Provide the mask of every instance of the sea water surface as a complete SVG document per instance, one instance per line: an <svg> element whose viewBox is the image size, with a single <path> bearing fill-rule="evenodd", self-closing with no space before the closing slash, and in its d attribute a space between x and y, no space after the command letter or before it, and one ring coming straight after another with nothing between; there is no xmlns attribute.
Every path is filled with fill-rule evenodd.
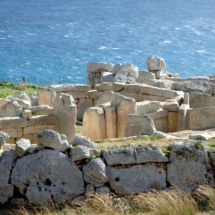
<svg viewBox="0 0 215 215"><path fill-rule="evenodd" d="M142 70L146 69L145 62L146 58L151 55L156 55L165 59L167 65L165 70L170 72L177 73L182 77L206 75L215 75L215 4L214 0L118 0L109 0L103 1L91 0L0 0L0 81L6 81L21 82L23 76L27 76L27 82L41 85L46 84L57 84L62 77L62 83L87 83L86 79L87 75L86 68L87 63L91 61L109 62L116 63L130 62Z"/></svg>

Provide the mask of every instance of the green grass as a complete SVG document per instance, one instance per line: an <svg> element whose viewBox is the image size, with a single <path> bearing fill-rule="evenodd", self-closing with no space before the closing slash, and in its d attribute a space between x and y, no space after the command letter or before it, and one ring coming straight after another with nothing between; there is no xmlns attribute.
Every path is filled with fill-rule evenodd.
<svg viewBox="0 0 215 215"><path fill-rule="evenodd" d="M6 98L7 96L14 95L14 93L18 91L22 91L26 93L27 95L32 92L38 92L39 90L39 86L37 86L33 84L23 83L17 84L9 82L0 82L0 98Z"/></svg>

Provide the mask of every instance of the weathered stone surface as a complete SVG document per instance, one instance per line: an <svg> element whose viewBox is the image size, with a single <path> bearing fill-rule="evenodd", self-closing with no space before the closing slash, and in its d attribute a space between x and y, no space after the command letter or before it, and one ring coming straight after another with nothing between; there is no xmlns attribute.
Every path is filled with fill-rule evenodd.
<svg viewBox="0 0 215 215"><path fill-rule="evenodd" d="M124 92L133 93L139 93L140 89L140 88L139 84L125 84Z"/></svg>
<svg viewBox="0 0 215 215"><path fill-rule="evenodd" d="M161 119L159 118L164 118L168 116L168 111L165 109L159 108L161 109L159 109L155 112L144 114L146 115L150 118L154 120Z"/></svg>
<svg viewBox="0 0 215 215"><path fill-rule="evenodd" d="M123 64L117 64L115 65L113 70L113 74L115 74L114 81L114 82L118 82L130 84L134 83L138 76L138 67L134 66L130 63L125 63Z"/></svg>
<svg viewBox="0 0 215 215"><path fill-rule="evenodd" d="M37 135L37 143L43 145L44 147L48 147L54 149L56 149L60 151L65 151L69 146L67 139L68 138L64 135L60 134L59 133L49 129L45 129L44 131Z"/></svg>
<svg viewBox="0 0 215 215"><path fill-rule="evenodd" d="M72 161L82 160L88 158L90 158L90 152L89 148L82 146L76 146L78 147L73 147L71 150L71 157Z"/></svg>
<svg viewBox="0 0 215 215"><path fill-rule="evenodd" d="M86 67L87 72L94 73L96 73L106 71L110 72L113 71L114 65L114 64L107 62L89 62L87 65L87 69Z"/></svg>
<svg viewBox="0 0 215 215"><path fill-rule="evenodd" d="M86 92L90 90L91 89L89 85L81 84L75 84L74 87L74 91L77 92Z"/></svg>
<svg viewBox="0 0 215 215"><path fill-rule="evenodd" d="M4 105L8 103L10 100L6 98L0 98L0 108Z"/></svg>
<svg viewBox="0 0 215 215"><path fill-rule="evenodd" d="M0 129L14 128L26 127L27 125L27 120L26 118L18 117L0 117Z"/></svg>
<svg viewBox="0 0 215 215"><path fill-rule="evenodd" d="M88 138L84 136L79 135L75 135L70 141L70 144L74 146L83 146L94 149L97 148L97 144L96 144Z"/></svg>
<svg viewBox="0 0 215 215"><path fill-rule="evenodd" d="M41 204L46 204L52 201L58 204L64 203L71 200L75 197L83 193L84 193L84 184L83 180L82 173L74 163L69 159L67 155L63 154L57 150L42 150L35 154L25 156L18 160L12 172L11 178L12 184L18 188L21 194L26 196L30 204L38 205Z"/></svg>
<svg viewBox="0 0 215 215"><path fill-rule="evenodd" d="M84 112L85 112L87 108L89 108L93 106L93 102L92 99L79 99L78 103L76 104L77 106L77 120L82 121L83 119Z"/></svg>
<svg viewBox="0 0 215 215"><path fill-rule="evenodd" d="M174 143L172 148L170 157L169 159L171 163L167 165L167 180L171 185L183 190L187 191L191 191L195 189L200 185L213 185L214 183L213 179L213 174L210 173L211 167L209 163L207 152L204 146L203 142L199 141L200 142L180 142Z"/></svg>
<svg viewBox="0 0 215 215"><path fill-rule="evenodd" d="M54 130L55 126L53 125L41 125L37 126L25 127L23 130L23 134L26 135L33 134L37 134L41 132L46 129L49 129Z"/></svg>
<svg viewBox="0 0 215 215"><path fill-rule="evenodd" d="M1 107L0 112L0 117L20 117L21 115L21 111L20 106L17 101L11 101L7 103Z"/></svg>
<svg viewBox="0 0 215 215"><path fill-rule="evenodd" d="M125 148L118 148L111 150L105 150L107 149L102 150L102 154L108 166L113 166L121 164L131 164L136 163L135 156L134 152L133 147L127 147Z"/></svg>
<svg viewBox="0 0 215 215"><path fill-rule="evenodd" d="M110 189L107 187L100 187L96 188L96 193L101 194L106 194L110 193Z"/></svg>
<svg viewBox="0 0 215 215"><path fill-rule="evenodd" d="M161 118L154 120L154 124L157 131L159 131L167 133L168 131L168 120L166 116L165 118Z"/></svg>
<svg viewBox="0 0 215 215"><path fill-rule="evenodd" d="M148 71L139 71L139 74L137 80L136 78L136 83L145 83L146 80L151 79L155 79L155 74L152 73Z"/></svg>
<svg viewBox="0 0 215 215"><path fill-rule="evenodd" d="M177 124L177 131L181 131L186 130L187 126L187 122L186 117L187 111L189 108L189 104L183 104L181 105L180 106L178 111Z"/></svg>
<svg viewBox="0 0 215 215"><path fill-rule="evenodd" d="M116 119L116 108L112 106L109 106L109 105L104 108L103 108L105 112L105 116L106 128L106 138L116 138L116 122L117 124Z"/></svg>
<svg viewBox="0 0 215 215"><path fill-rule="evenodd" d="M155 112L159 110L160 108L160 102L156 101L143 101L141 102L136 102L136 114L141 115L146 115L146 114Z"/></svg>
<svg viewBox="0 0 215 215"><path fill-rule="evenodd" d="M166 109L171 112L178 112L179 106L178 102L174 101L169 101L171 102L164 102L163 104L163 108Z"/></svg>
<svg viewBox="0 0 215 215"><path fill-rule="evenodd" d="M207 140L212 138L212 136L208 134L191 134L190 136L189 134L189 139L198 140Z"/></svg>
<svg viewBox="0 0 215 215"><path fill-rule="evenodd" d="M206 108L202 108L188 109L187 112L187 129L190 130L205 129L214 128L215 126L215 122L214 118L215 114L215 107L204 107Z"/></svg>
<svg viewBox="0 0 215 215"><path fill-rule="evenodd" d="M87 164L83 166L84 180L88 183L90 183L96 187L100 187L104 185L105 182L107 182L106 167L101 158L97 158L93 160L92 160Z"/></svg>
<svg viewBox="0 0 215 215"><path fill-rule="evenodd" d="M42 105L40 106L35 106L27 108L24 109L26 110L30 110L33 116L34 115L47 115L52 114L54 113L54 109L53 108L48 106L49 105Z"/></svg>
<svg viewBox="0 0 215 215"><path fill-rule="evenodd" d="M30 101L22 100L18 98L12 98L11 101L16 101L20 107L22 111L23 108L25 108L31 107Z"/></svg>
<svg viewBox="0 0 215 215"><path fill-rule="evenodd" d="M45 125L54 125L56 123L56 119L57 119L55 115L41 115L39 116L32 116L29 120L28 118L27 125L28 127L32 126Z"/></svg>
<svg viewBox="0 0 215 215"><path fill-rule="evenodd" d="M168 118L167 116L168 122L168 132L175 132L177 131L178 119L178 113L176 112L168 112Z"/></svg>
<svg viewBox="0 0 215 215"><path fill-rule="evenodd" d="M99 91L112 91L112 83L108 82L104 82L102 83L98 85L97 85L96 89Z"/></svg>
<svg viewBox="0 0 215 215"><path fill-rule="evenodd" d="M1 149L1 145L5 144L7 139L11 138L10 137L8 134L2 131L0 131L0 147Z"/></svg>
<svg viewBox="0 0 215 215"><path fill-rule="evenodd" d="M134 99L137 103L138 101L139 103L140 95L139 93L135 93L121 92L116 92L116 94L124 96L130 98Z"/></svg>
<svg viewBox="0 0 215 215"><path fill-rule="evenodd" d="M114 92L110 91L106 92L103 92L101 96L99 98L96 104L97 108L98 107L102 104L109 102L112 102L114 99L114 101L117 100L116 95Z"/></svg>
<svg viewBox="0 0 215 215"><path fill-rule="evenodd" d="M146 60L146 64L147 70L151 72L154 71L161 71L165 68L166 64L163 58L161 58L157 56L149 56Z"/></svg>
<svg viewBox="0 0 215 215"><path fill-rule="evenodd" d="M22 136L22 129L20 128L13 128L9 129L3 129L0 131L7 133L10 137L11 138L18 138Z"/></svg>
<svg viewBox="0 0 215 215"><path fill-rule="evenodd" d="M215 106L215 98L212 96L207 94L195 92L191 92L190 94L189 92L189 99L190 107L193 108L210 107Z"/></svg>
<svg viewBox="0 0 215 215"><path fill-rule="evenodd" d="M135 147L136 161L136 163L140 163L155 162L168 162L168 159L161 150L156 146L145 145L145 146L140 145L140 146Z"/></svg>
<svg viewBox="0 0 215 215"><path fill-rule="evenodd" d="M112 89L114 92L119 92L124 90L125 84L126 83L113 82Z"/></svg>
<svg viewBox="0 0 215 215"><path fill-rule="evenodd" d="M26 153L27 155L29 148L30 150L31 145L30 141L27 139L21 138L20 140L16 142L16 147L15 152L16 150L16 155L19 157L23 157Z"/></svg>
<svg viewBox="0 0 215 215"><path fill-rule="evenodd" d="M114 80L114 75L110 72L102 72L101 75L101 80L102 84L104 82L113 82Z"/></svg>
<svg viewBox="0 0 215 215"><path fill-rule="evenodd" d="M91 88L92 90L96 84L100 84L101 82L101 73L99 72L95 73L89 73L87 78L87 82L88 84Z"/></svg>
<svg viewBox="0 0 215 215"><path fill-rule="evenodd" d="M50 88L54 90L54 91L58 93L67 92L74 91L74 85L72 84L61 84L57 85L50 85Z"/></svg>
<svg viewBox="0 0 215 215"><path fill-rule="evenodd" d="M82 131L84 136L88 137L92 140L104 139L106 138L106 134L105 121L104 112L102 108L96 107L91 107L93 108L89 108L85 111L83 119L83 129Z"/></svg>
<svg viewBox="0 0 215 215"><path fill-rule="evenodd" d="M88 198L93 197L91 196L95 193L95 189L93 185L91 184L87 184L85 194L84 194L86 198Z"/></svg>
<svg viewBox="0 0 215 215"><path fill-rule="evenodd" d="M39 93L39 106L42 105L48 105L49 107L53 107L53 104L56 97L56 93L53 89L49 88L51 89L47 88L40 88Z"/></svg>
<svg viewBox="0 0 215 215"><path fill-rule="evenodd" d="M144 165L137 165L133 166L130 168L125 168L117 169L113 167L107 167L107 172L108 180L110 184L112 190L114 190L117 194L121 195L130 194L135 194L146 191L147 190L151 188L152 188L155 183L161 188L165 188L166 186L166 173L164 169L148 164Z"/></svg>
<svg viewBox="0 0 215 215"><path fill-rule="evenodd" d="M125 125L124 136L127 137L132 136L147 135L151 135L156 131L153 120L150 118L146 116L139 115L133 114L129 114L127 117L126 123Z"/></svg>
<svg viewBox="0 0 215 215"><path fill-rule="evenodd" d="M13 97L16 98L27 101L30 105L30 100L28 96L27 96L25 92L19 91L17 92L15 92Z"/></svg>
<svg viewBox="0 0 215 215"><path fill-rule="evenodd" d="M70 92L66 92L64 93L68 94L72 96L74 100L79 99L86 99L87 97L87 92L86 91L84 92L80 92L72 91Z"/></svg>
<svg viewBox="0 0 215 215"><path fill-rule="evenodd" d="M31 92L33 93L29 93L28 98L29 96L31 106L38 106L39 104L39 93L35 92Z"/></svg>
<svg viewBox="0 0 215 215"><path fill-rule="evenodd" d="M57 94L53 107L54 107L54 112L57 118L56 125L55 123L55 128L59 133L64 134L66 135L69 140L75 135L76 131L76 125L75 127L76 121L77 111L76 104L74 100L71 95L66 94L62 93L58 93L60 94Z"/></svg>
<svg viewBox="0 0 215 215"><path fill-rule="evenodd" d="M102 93L104 92L100 92L96 90L91 90L87 92L88 98L93 99L97 99L104 94Z"/></svg>
<svg viewBox="0 0 215 215"><path fill-rule="evenodd" d="M13 162L15 158L15 152L13 149L9 149L5 151L4 150L2 157L1 155L0 168L0 187L1 185L0 194L0 203L3 204L7 202L9 198L13 197L14 187L9 183L10 179L10 175L13 164Z"/></svg>

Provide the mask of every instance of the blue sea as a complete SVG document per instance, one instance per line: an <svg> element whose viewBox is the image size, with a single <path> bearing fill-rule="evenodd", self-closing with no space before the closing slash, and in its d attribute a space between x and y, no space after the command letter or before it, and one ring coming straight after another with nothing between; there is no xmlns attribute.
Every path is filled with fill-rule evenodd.
<svg viewBox="0 0 215 215"><path fill-rule="evenodd" d="M42 85L57 84L62 77L62 83L81 83L86 84L87 73L86 68L87 63L91 61L119 63L130 62L141 70L146 69L145 61L148 56L156 55L165 59L167 65L165 70L170 72L177 73L182 77L209 75L215 75L215 0L108 0L104 1L90 0L0 0L0 81L12 81L18 83L22 82L22 77L27 76L27 82Z"/></svg>

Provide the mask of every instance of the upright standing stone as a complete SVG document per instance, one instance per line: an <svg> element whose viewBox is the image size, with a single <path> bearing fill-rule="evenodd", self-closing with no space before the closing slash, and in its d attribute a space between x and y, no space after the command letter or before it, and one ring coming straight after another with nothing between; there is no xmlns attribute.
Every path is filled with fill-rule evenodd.
<svg viewBox="0 0 215 215"><path fill-rule="evenodd" d="M54 112L57 117L55 128L59 133L64 134L66 135L69 140L75 135L76 131L76 119L77 111L75 102L72 96L67 94L61 93L57 95L55 100L54 103Z"/></svg>
<svg viewBox="0 0 215 215"><path fill-rule="evenodd" d="M21 115L21 109L17 101L11 101L7 103L1 107L0 112L0 117L20 117Z"/></svg>
<svg viewBox="0 0 215 215"><path fill-rule="evenodd" d="M56 96L56 92L52 89L45 88L41 88L39 91L39 106L43 105L47 105L51 107L53 107L53 104Z"/></svg>

